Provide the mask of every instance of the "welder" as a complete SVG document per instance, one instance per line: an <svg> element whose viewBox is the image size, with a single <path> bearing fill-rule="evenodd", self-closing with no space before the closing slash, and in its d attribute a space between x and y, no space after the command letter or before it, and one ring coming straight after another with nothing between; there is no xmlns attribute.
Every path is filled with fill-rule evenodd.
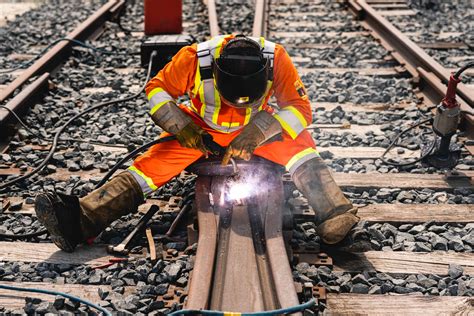
<svg viewBox="0 0 474 316"><path fill-rule="evenodd" d="M288 54L282 46L261 38L252 38L241 35L222 35L205 42L184 47L173 58L146 86L152 120L165 131L161 136L176 135L176 140L157 144L136 159L130 167L99 188L82 198L60 194L42 193L37 196L35 209L39 220L50 232L52 241L61 249L70 252L79 244L97 235L113 221L126 214L135 211L148 195L182 172L187 167L200 158L208 156L209 152L203 141L203 135L210 134L219 145L227 148L221 163L227 164L231 157L248 160L254 155L267 159L286 168L299 191L307 198L316 215L317 232L324 243L333 244L340 242L359 219L356 215L357 210L344 195L333 179L329 170L319 155L311 135L305 128L312 120L312 111L306 90ZM191 98L189 104L177 104L176 99L186 94ZM268 102L271 96L275 97L277 106L271 106Z"/></svg>

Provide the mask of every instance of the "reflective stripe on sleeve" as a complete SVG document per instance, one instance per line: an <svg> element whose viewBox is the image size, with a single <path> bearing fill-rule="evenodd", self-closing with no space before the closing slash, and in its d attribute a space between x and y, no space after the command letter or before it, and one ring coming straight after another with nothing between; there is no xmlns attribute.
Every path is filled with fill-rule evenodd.
<svg viewBox="0 0 474 316"><path fill-rule="evenodd" d="M305 162L309 160L320 156L318 151L315 149L310 147L300 152L293 156L285 166L286 170L292 175L296 169L300 166Z"/></svg>
<svg viewBox="0 0 474 316"><path fill-rule="evenodd" d="M157 190L158 187L154 184L151 178L147 176L141 171L134 166L129 166L128 170L134 177L137 181L140 186L143 193L145 197L149 194L156 190Z"/></svg>
<svg viewBox="0 0 474 316"><path fill-rule="evenodd" d="M280 123L285 131L290 135L293 140L306 128L307 124L306 120L303 116L296 108L292 106L288 106L274 114L274 116Z"/></svg>
<svg viewBox="0 0 474 316"><path fill-rule="evenodd" d="M170 96L164 89L160 88L154 88L148 95L149 102L150 108L150 114L152 115L162 106L168 102L173 101L174 101L173 97Z"/></svg>

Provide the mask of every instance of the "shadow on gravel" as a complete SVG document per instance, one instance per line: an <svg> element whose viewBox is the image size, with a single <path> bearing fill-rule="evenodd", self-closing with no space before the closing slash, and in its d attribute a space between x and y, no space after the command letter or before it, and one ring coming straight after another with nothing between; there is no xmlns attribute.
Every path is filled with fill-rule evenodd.
<svg viewBox="0 0 474 316"><path fill-rule="evenodd" d="M363 252L350 252L338 249L329 249L325 252L332 258L334 267L336 267L343 271L349 272L366 271L376 271L375 268L369 260L368 261Z"/></svg>

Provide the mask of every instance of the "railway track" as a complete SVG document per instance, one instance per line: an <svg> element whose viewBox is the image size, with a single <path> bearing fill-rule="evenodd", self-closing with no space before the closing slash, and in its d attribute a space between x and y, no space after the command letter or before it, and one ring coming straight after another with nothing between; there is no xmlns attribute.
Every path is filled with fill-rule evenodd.
<svg viewBox="0 0 474 316"><path fill-rule="evenodd" d="M256 204L213 207L208 195L219 196L225 178L199 176L196 185L196 211L198 223L188 218L172 238L163 237L180 211L193 197L194 177L186 173L168 184L142 206L143 212L154 203L162 207L152 226L158 247L149 253L143 239L126 262L115 263L101 243L115 243L128 232L138 216L134 215L121 219L104 233L97 245L81 248L74 254L63 254L43 236L13 242L1 241L0 281L33 288L39 280L44 288L58 288L103 304L106 308L134 313L167 312L176 308L213 309L245 312L288 307L316 296L318 305L314 310L329 314L469 314L473 312L473 225L472 146L470 142L471 115L464 115L464 133L455 140L465 142L460 167L449 174L418 165L401 168L384 165L379 158L394 135L417 119L429 115L429 109L444 93L448 69L430 59L414 42L409 43L383 17L414 16L406 1L350 1L346 2L277 0L271 2L257 1L254 24L241 24L242 28L284 44L297 66L313 103L315 121L311 128L322 156L335 172L335 179L354 203L360 204L361 223L351 231L352 242L337 248L325 248L314 233L313 212L284 175L280 193L262 193L259 203L275 203L275 210L279 209L275 196L285 197L284 215L258 217ZM55 188L77 194L88 192L105 172L133 145L139 144L158 132L157 128L137 126L146 122L143 118L145 103L138 100L110 110L99 110L99 116L118 112L127 118L105 124L92 114L66 132L66 137L83 138L94 144L68 142L60 145L57 155L40 175L2 193L2 229L14 233L29 233L41 229L34 218L31 202L32 195L38 190ZM66 62L65 70L56 70L57 76L42 75L8 102L26 111L38 90L49 95L26 121L30 124L50 124L42 133L46 135L62 121L44 109L58 102L67 108L58 114L73 117L68 112L76 106L84 107L61 82L71 70ZM4 179L20 174L46 156L49 141L34 139L21 128L3 150L0 173ZM92 62L77 62L77 52L72 51L78 78L69 82L86 95L85 104L123 94L127 89L139 87L139 81L130 73L143 71L128 61L117 76L134 78L111 91L105 87L97 88L94 83L77 88ZM219 23L212 17L224 19L216 10L226 8L209 0L206 7L184 2L206 23L185 20L185 28L198 26L205 34L219 34ZM393 158L415 159L419 154L414 132L404 137ZM32 308L34 304L4 296L1 290L0 305L7 309ZM99 10L107 20L120 9L120 1L111 1ZM472 89L465 85L458 97L466 111L470 109ZM48 79L59 85L59 93L45 92ZM399 52L400 45L413 49L420 57L413 62L411 51ZM123 129L132 126L125 134L126 142L116 136L116 129ZM17 84L33 70L20 73L11 83ZM116 72L104 61L100 67L109 74ZM111 39L107 29L96 40ZM12 85L1 90L3 96L14 90ZM278 220L287 218L290 209L294 223ZM236 24L235 20L222 24L225 28ZM97 24L92 23L89 33L95 33ZM153 262L149 259L158 254L161 259ZM0 109L4 118L9 114Z"/></svg>

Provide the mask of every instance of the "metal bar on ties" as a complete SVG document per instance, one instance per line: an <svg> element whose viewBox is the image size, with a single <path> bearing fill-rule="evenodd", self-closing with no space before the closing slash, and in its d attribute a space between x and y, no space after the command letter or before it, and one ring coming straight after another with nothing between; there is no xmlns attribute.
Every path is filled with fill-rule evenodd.
<svg viewBox="0 0 474 316"><path fill-rule="evenodd" d="M19 88L28 81L31 77L54 71L71 53L72 43L69 41L61 41L53 47L28 68L18 77L15 80L0 91L0 102L2 102L8 98ZM86 20L80 24L77 28L66 36L68 39L85 40L90 36L111 17L114 12L117 12L117 7L120 3L124 4L124 1L110 0Z"/></svg>
<svg viewBox="0 0 474 316"><path fill-rule="evenodd" d="M207 309L208 303L211 292L211 286L214 267L214 261L216 253L217 237L217 225L215 216L212 210L210 200L202 197L209 196L211 182L210 177L200 176L196 182L196 206L198 215L199 227L198 247L195 259L194 267L190 281L187 301L185 305L186 309Z"/></svg>
<svg viewBox="0 0 474 316"><path fill-rule="evenodd" d="M211 37L215 37L215 36L219 35L219 29L217 15L216 11L215 0L207 0L206 3L207 3L209 19L210 33Z"/></svg>
<svg viewBox="0 0 474 316"><path fill-rule="evenodd" d="M265 0L256 0L255 7L255 15L253 25L252 35L253 37L257 37L266 36L266 15L267 1Z"/></svg>

